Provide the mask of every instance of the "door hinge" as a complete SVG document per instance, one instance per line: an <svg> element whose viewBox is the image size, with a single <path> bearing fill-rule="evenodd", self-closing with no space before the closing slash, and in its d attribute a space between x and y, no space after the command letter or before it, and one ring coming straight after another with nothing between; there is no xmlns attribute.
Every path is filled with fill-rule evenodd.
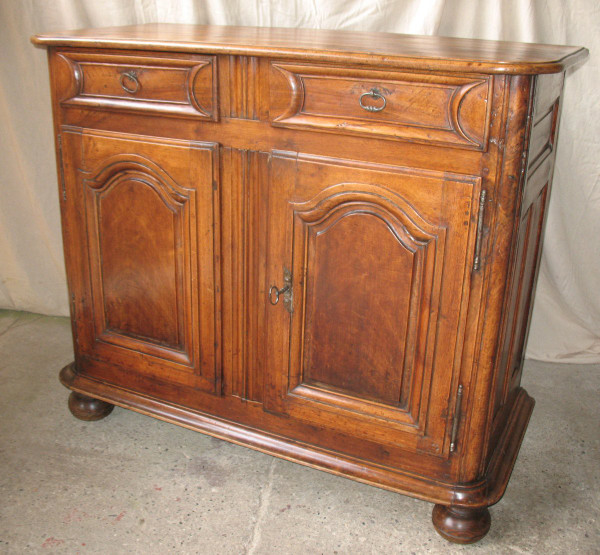
<svg viewBox="0 0 600 555"><path fill-rule="evenodd" d="M73 339L75 344L75 348L77 349L78 343L78 319L76 311L76 299L75 294L72 293L70 297L71 305L71 312Z"/></svg>
<svg viewBox="0 0 600 555"><path fill-rule="evenodd" d="M456 442L460 419L461 417L461 410L463 391L463 386L459 385L457 393L456 400L455 408L451 433L450 448L450 453L455 452L456 448Z"/></svg>
<svg viewBox="0 0 600 555"><path fill-rule="evenodd" d="M62 135L59 134L57 138L58 149L59 153L59 166L60 182L63 202L67 200L64 172L63 160L62 141Z"/></svg>
<svg viewBox="0 0 600 555"><path fill-rule="evenodd" d="M480 194L479 203L477 227L475 247L475 252L473 264L473 271L476 271L480 269L481 259L481 250L483 235L483 229L485 205L487 196L487 191L484 189L482 189Z"/></svg>

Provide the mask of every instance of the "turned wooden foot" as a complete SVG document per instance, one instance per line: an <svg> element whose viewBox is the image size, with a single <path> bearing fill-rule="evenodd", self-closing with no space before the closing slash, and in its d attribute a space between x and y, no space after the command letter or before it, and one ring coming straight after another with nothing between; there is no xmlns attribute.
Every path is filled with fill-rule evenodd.
<svg viewBox="0 0 600 555"><path fill-rule="evenodd" d="M458 507L448 507L440 504L436 504L433 509L432 518L433 524L437 532L443 537L451 542L464 544L476 542L484 537L490 529L491 521L491 517L487 507L477 509L473 509Z"/></svg>
<svg viewBox="0 0 600 555"><path fill-rule="evenodd" d="M112 411L114 407L112 404L72 391L68 400L68 405L71 412L78 419L86 421L94 421L99 420L109 415Z"/></svg>

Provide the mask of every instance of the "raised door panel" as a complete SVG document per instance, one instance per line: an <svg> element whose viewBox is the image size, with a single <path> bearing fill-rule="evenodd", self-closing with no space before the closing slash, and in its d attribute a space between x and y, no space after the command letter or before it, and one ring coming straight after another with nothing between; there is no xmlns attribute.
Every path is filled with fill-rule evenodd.
<svg viewBox="0 0 600 555"><path fill-rule="evenodd" d="M268 338L265 404L267 409L339 431L442 456L447 454L447 415L455 387L463 334L465 302L472 262L479 186L478 178L436 174L428 172L276 152L271 161L268 282L282 290L284 282L293 288L280 294L278 303L268 308ZM271 304L277 301L277 291L271 288Z"/></svg>
<svg viewBox="0 0 600 555"><path fill-rule="evenodd" d="M122 375L126 382L133 371L161 381L214 391L218 383L217 362L218 333L215 325L217 269L214 262L215 255L214 214L218 213L214 178L216 149L215 145L86 131L80 134L65 133L65 158L73 159L72 149L79 149L78 164L68 165L65 173L66 193L81 210L81 236L85 238L81 245L82 280L78 291L80 311L87 313L81 321L88 322L78 339L78 355L103 360L128 369Z"/></svg>

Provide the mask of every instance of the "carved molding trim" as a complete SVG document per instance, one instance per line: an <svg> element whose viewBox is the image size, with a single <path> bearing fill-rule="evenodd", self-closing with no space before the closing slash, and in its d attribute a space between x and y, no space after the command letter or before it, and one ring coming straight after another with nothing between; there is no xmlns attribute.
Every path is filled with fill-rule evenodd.
<svg viewBox="0 0 600 555"><path fill-rule="evenodd" d="M222 151L223 162L222 169L223 174L222 195L223 224L222 231L224 274L231 277L224 285L230 292L223 296L223 322L231 341L230 351L225 352L225 369L230 372L225 385L231 394L244 399L260 401L264 387L260 359L261 341L264 337L264 262L259 259L266 229L264 201L268 177L266 169L269 154L255 151L227 148Z"/></svg>
<svg viewBox="0 0 600 555"><path fill-rule="evenodd" d="M281 66L282 65L272 64L272 68L279 72L286 79L290 94L289 103L288 101L287 108L279 115L274 117L272 116L272 123L283 123L292 118L301 112L303 102L305 93L302 79L300 75Z"/></svg>
<svg viewBox="0 0 600 555"><path fill-rule="evenodd" d="M229 55L228 60L228 83L229 103L223 107L226 117L254 120L260 120L261 103L260 61L258 57Z"/></svg>
<svg viewBox="0 0 600 555"><path fill-rule="evenodd" d="M88 172L84 182L89 187L100 190L107 189L116 177L125 174L138 174L144 177L153 188L167 201L163 192L167 191L174 200L180 203L188 200L191 189L187 189L181 186L162 168L147 157L132 153L114 155L104 160L102 164Z"/></svg>
<svg viewBox="0 0 600 555"><path fill-rule="evenodd" d="M475 130L467 131L464 126L462 109L463 105L471 93L479 87L489 87L489 82L485 80L481 80L466 84L455 89L449 107L449 113L451 125L450 129L460 135L466 141L477 147L483 147L483 140L486 134L485 129L481 135L475 134ZM486 101L490 95L486 95Z"/></svg>

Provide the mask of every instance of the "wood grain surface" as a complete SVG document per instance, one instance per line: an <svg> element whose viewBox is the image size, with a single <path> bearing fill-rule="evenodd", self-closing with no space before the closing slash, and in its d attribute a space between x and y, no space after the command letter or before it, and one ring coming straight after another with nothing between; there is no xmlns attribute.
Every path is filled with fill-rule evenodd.
<svg viewBox="0 0 600 555"><path fill-rule="evenodd" d="M153 23L149 24L95 29L84 29L36 36L32 39L35 44L50 46L80 46L100 48L126 48L147 50L228 54L241 54L280 58L301 57L308 60L334 61L344 59L372 65L410 67L422 70L461 70L491 73L522 74L551 73L559 72L587 56L587 49L575 47L440 37L352 31L198 25Z"/></svg>

